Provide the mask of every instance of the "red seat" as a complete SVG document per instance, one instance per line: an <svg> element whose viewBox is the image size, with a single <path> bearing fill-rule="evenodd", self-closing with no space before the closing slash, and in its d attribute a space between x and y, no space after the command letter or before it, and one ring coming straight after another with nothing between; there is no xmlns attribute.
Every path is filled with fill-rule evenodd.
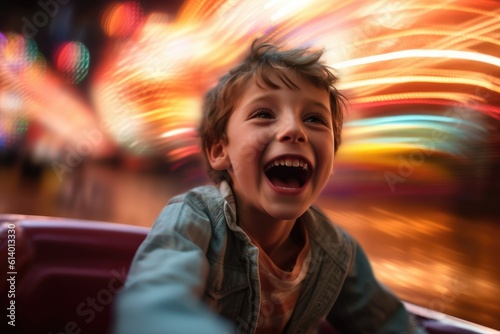
<svg viewBox="0 0 500 334"><path fill-rule="evenodd" d="M52 334L69 333L90 333L94 334L107 333L111 319L111 304L117 291L123 285L132 257L149 230L144 228L97 222L53 219L22 220L16 221L19 217L2 217L0 253L3 259L7 257L7 234L8 224L15 224L16 268L15 307L15 329L2 320L1 333L21 333L25 334L36 333ZM7 296L8 289L6 271L2 271L0 289L3 296ZM4 310L8 307L10 300L2 297Z"/></svg>
<svg viewBox="0 0 500 334"><path fill-rule="evenodd" d="M112 320L112 304L117 292L123 285L132 259L138 247L148 233L149 228L99 222L12 215L0 215L0 258L8 259L8 234L9 226L15 226L15 290L15 298L7 298L10 287L7 280L8 275L6 270L0 271L0 292L2 296L2 309L6 310L11 300L15 300L15 327L10 326L4 318L0 326L0 333L45 334L108 334ZM459 319L446 318L449 321L440 321L438 316L431 311L411 304L406 305L412 313L419 315L418 319L430 334L465 333L480 333L467 329L474 325L462 326ZM326 334L338 333L327 323L323 322L319 329L319 333Z"/></svg>

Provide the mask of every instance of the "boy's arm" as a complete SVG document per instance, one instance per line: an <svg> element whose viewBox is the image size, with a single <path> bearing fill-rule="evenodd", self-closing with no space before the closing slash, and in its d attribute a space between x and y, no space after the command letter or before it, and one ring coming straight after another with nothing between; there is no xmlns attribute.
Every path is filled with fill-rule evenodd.
<svg viewBox="0 0 500 334"><path fill-rule="evenodd" d="M401 301L390 291L378 282L375 278L369 262L364 252L356 241L356 251L355 258L336 302L329 314L327 318L330 323L342 333L391 334L426 334L424 330L416 326L413 318L409 315Z"/></svg>
<svg viewBox="0 0 500 334"><path fill-rule="evenodd" d="M164 208L147 237L136 253L125 287L119 294L115 306L115 320L114 334L207 333L222 334L231 332L231 326L209 310L201 301L204 292L209 269L209 265L205 255L211 238L211 225L208 217L195 211L184 203L174 203Z"/></svg>

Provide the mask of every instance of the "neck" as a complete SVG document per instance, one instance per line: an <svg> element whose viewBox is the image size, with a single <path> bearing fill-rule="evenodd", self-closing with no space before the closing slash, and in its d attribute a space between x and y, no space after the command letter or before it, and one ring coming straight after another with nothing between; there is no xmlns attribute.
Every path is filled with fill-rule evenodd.
<svg viewBox="0 0 500 334"><path fill-rule="evenodd" d="M297 243L293 241L292 234L295 233L294 227L295 225L296 219L290 220L278 220L261 213L262 212L247 212L242 208L238 209L237 205L237 210L238 224L261 249L272 259L276 259L282 257L278 254L285 252L296 253L292 250L299 250L302 248Z"/></svg>
<svg viewBox="0 0 500 334"><path fill-rule="evenodd" d="M266 223L260 224L260 222L256 224L241 224L240 227L265 251L268 256L272 257L288 246L290 241L290 235L293 228L293 222L281 221L271 225Z"/></svg>

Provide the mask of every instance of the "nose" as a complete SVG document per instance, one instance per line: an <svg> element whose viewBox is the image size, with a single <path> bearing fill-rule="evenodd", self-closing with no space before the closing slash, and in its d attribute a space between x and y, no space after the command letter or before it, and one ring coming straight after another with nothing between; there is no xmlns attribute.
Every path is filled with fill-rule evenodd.
<svg viewBox="0 0 500 334"><path fill-rule="evenodd" d="M292 142L303 143L307 142L307 136L305 131L304 126L301 120L294 116L290 116L292 117L287 117L282 119L279 130L277 134L278 140L281 142Z"/></svg>

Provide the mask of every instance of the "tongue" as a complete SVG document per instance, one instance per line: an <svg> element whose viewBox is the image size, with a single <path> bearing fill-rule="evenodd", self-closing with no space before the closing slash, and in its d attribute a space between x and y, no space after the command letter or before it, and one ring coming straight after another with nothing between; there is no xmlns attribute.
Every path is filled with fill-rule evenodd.
<svg viewBox="0 0 500 334"><path fill-rule="evenodd" d="M295 189L300 188L300 184L297 179L291 178L286 178L272 177L270 180L274 186L281 188L290 188Z"/></svg>

